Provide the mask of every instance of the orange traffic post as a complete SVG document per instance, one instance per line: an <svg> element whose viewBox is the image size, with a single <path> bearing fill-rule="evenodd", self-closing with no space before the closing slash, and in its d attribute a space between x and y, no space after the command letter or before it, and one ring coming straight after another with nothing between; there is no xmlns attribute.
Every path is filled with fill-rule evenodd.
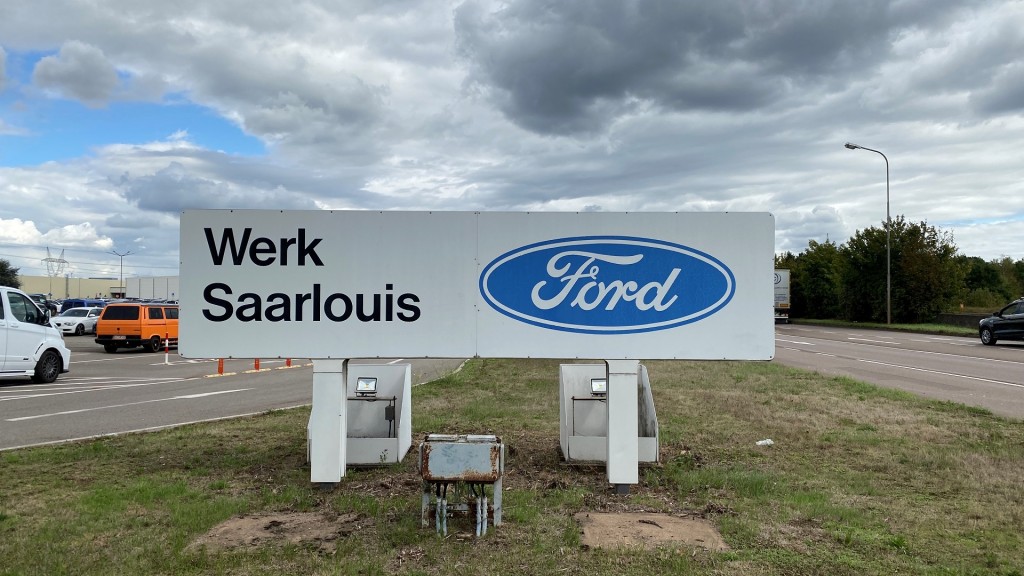
<svg viewBox="0 0 1024 576"><path fill-rule="evenodd" d="M254 369L255 371L259 371L260 369L260 362L259 358L256 358L254 361Z"/></svg>
<svg viewBox="0 0 1024 576"><path fill-rule="evenodd" d="M218 375L223 375L224 373L224 359L222 358L218 360Z"/></svg>

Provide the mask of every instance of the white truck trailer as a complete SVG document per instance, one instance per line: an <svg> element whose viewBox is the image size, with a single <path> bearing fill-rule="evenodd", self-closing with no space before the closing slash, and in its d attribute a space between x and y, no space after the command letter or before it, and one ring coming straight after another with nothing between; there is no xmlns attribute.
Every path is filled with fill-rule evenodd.
<svg viewBox="0 0 1024 576"><path fill-rule="evenodd" d="M774 269L774 314L776 323L789 323L790 299L790 271L787 269Z"/></svg>

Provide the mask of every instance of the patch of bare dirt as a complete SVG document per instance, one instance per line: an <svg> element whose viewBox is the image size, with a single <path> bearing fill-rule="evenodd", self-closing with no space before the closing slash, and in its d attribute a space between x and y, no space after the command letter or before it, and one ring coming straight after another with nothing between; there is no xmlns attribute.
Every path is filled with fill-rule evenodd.
<svg viewBox="0 0 1024 576"><path fill-rule="evenodd" d="M423 549L417 546L412 546L399 549L394 558L389 561L387 568L387 573L396 573L404 569L408 566L418 566L426 555Z"/></svg>
<svg viewBox="0 0 1024 576"><path fill-rule="evenodd" d="M269 545L277 545L290 544L313 547L325 553L333 553L336 548L336 541L353 533L371 526L373 521L355 514L343 514L331 519L317 513L290 512L286 513L250 515L232 518L218 525L191 543L188 548L193 549L204 547L211 549L221 549L245 547L252 548Z"/></svg>
<svg viewBox="0 0 1024 576"><path fill-rule="evenodd" d="M726 507L712 502L699 509L688 509L673 491L663 486L641 483L630 487L631 498L616 495L608 483L604 466L568 465L561 459L556 438L549 433L524 431L510 434L505 438L507 459L503 490L528 490L540 492L583 488L582 512L574 515L582 529L582 545L596 547L633 546L647 548L662 546L684 546L689 549L724 550L726 545L708 519L733 512ZM309 512L280 512L236 517L219 524L189 545L190 549L205 547L209 549L250 548L291 544L315 549L325 554L333 554L339 541L363 530L375 530L377 520L354 513L338 513L330 504L331 496L325 493L320 496L317 508ZM345 478L337 490L352 491L384 499L403 498L420 494L422 482L413 460L407 456L404 464L392 467L370 468ZM424 551L416 546L398 550L389 562L394 571L421 561ZM274 478L274 471L261 471L260 477ZM499 543L502 530L498 527L495 531ZM580 508L571 507L566 512L572 514ZM465 537L474 538L471 529Z"/></svg>
<svg viewBox="0 0 1024 576"><path fill-rule="evenodd" d="M651 513L606 513L582 512L574 515L582 530L581 542L584 546L606 548L632 548L651 549L664 546L682 546L692 549L701 549L711 551L723 551L729 549L717 530L712 524L702 519Z"/></svg>

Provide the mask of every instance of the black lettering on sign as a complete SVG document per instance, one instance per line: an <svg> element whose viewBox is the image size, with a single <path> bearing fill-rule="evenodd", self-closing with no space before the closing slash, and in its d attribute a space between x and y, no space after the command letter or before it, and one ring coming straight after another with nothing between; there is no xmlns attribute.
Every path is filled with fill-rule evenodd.
<svg viewBox="0 0 1024 576"><path fill-rule="evenodd" d="M400 296L398 300L398 306L404 311L397 315L399 319L405 322L414 322L420 318L421 312L418 306L414 305L420 301L417 295L411 293L407 293Z"/></svg>
<svg viewBox="0 0 1024 576"><path fill-rule="evenodd" d="M204 300L209 306L203 308L202 313L207 320L214 322L222 322L234 319L243 322L300 322L304 320L307 304L312 311L312 321L319 323L323 317L334 322L343 322L353 320L364 323L401 321L406 322L415 322L421 317L420 300L416 294L406 293L396 295L392 292L394 284L386 284L386 293L355 294L351 296L341 292L328 293L316 282L309 292L290 294L275 292L264 297L255 292L245 292L234 296L234 292L228 284L218 282L209 284L203 291Z"/></svg>
<svg viewBox="0 0 1024 576"><path fill-rule="evenodd" d="M220 308L224 311L218 314L212 311L208 308L203 308L203 316L208 320L215 322L221 322L227 320L232 316L233 308L231 302L222 298L217 297L214 293L216 291L223 292L230 296L233 293L228 285L223 283L214 283L207 286L204 291L204 300L208 303Z"/></svg>
<svg viewBox="0 0 1024 576"><path fill-rule="evenodd" d="M298 266L305 266L308 259L314 266L325 266L316 249L322 239L317 237L307 242L305 228L298 228L296 237L273 240L265 237L252 238L253 229L246 226L237 240L233 229L227 228L222 230L219 245L212 228L203 228L213 264L223 266L226 258L235 266L240 266L247 256L250 261L261 267L270 266L276 263L283 267L289 265L289 254L294 250Z"/></svg>

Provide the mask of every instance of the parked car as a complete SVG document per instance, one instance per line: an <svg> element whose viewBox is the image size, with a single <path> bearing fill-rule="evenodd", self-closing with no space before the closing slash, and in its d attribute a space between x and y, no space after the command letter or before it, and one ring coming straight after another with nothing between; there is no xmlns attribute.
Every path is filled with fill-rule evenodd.
<svg viewBox="0 0 1024 576"><path fill-rule="evenodd" d="M49 323L49 314L40 309L28 295L14 288L0 286L0 377L29 377L38 383L50 383L56 380L59 374L68 372L70 368L70 351L65 345L62 334Z"/></svg>
<svg viewBox="0 0 1024 576"><path fill-rule="evenodd" d="M88 333L95 334L97 322L103 310L101 307L81 307L69 309L56 316L51 319L52 324L64 334L72 334L79 336Z"/></svg>
<svg viewBox="0 0 1024 576"><path fill-rule="evenodd" d="M70 298L65 300L61 303L60 314L72 308L89 307L105 307L107 303L106 301L101 299L79 298Z"/></svg>
<svg viewBox="0 0 1024 576"><path fill-rule="evenodd" d="M982 343L986 345L994 345L999 340L1024 340L1024 297L1010 303L990 316L981 320L979 324L979 335Z"/></svg>
<svg viewBox="0 0 1024 576"><path fill-rule="evenodd" d="M149 352L156 352L167 346L178 347L179 310L177 305L133 303L114 303L105 307L97 325L95 342L102 345L107 353L115 353L118 348L129 348L141 346Z"/></svg>
<svg viewBox="0 0 1024 576"><path fill-rule="evenodd" d="M49 300L45 294L39 293L32 293L27 295L34 300L39 308L44 311L48 311L54 317L58 312L58 307L55 301Z"/></svg>

